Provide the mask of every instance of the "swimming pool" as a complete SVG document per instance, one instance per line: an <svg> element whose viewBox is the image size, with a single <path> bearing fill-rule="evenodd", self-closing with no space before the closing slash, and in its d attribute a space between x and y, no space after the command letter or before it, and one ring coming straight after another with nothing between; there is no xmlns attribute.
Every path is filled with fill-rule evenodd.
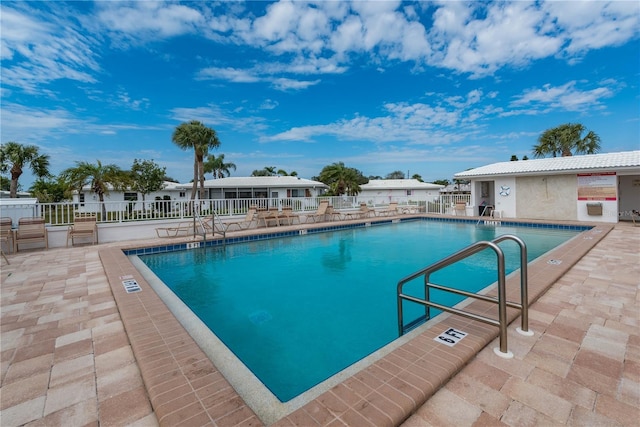
<svg viewBox="0 0 640 427"><path fill-rule="evenodd" d="M523 227L477 227L459 222L412 221L310 235L301 238L285 237L218 248L199 249L140 256L154 272L255 374L282 402L290 399L397 338L395 286L399 279L478 240L491 240L501 234L516 234L526 242L530 261L576 235L578 231ZM496 281L495 254L487 250L432 277L432 281L449 285L472 283L470 290L478 291ZM507 272L519 267L519 252L516 244L500 243L505 252ZM405 318L416 317L423 312L417 307L408 305ZM449 305L457 300L439 300Z"/></svg>

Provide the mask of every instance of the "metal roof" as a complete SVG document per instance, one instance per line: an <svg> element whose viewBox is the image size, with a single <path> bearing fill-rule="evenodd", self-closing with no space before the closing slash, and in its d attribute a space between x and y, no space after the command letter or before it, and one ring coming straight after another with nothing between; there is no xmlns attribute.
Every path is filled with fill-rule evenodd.
<svg viewBox="0 0 640 427"><path fill-rule="evenodd" d="M557 174L614 170L622 170L629 169L640 172L640 150L614 153L584 155L527 160L500 162L457 173L453 176L460 178L468 178L499 175L535 175L553 173Z"/></svg>
<svg viewBox="0 0 640 427"><path fill-rule="evenodd" d="M366 184L360 185L361 190L382 190L405 189L428 190L444 188L442 185L422 182L415 179L385 179L380 180L371 180Z"/></svg>

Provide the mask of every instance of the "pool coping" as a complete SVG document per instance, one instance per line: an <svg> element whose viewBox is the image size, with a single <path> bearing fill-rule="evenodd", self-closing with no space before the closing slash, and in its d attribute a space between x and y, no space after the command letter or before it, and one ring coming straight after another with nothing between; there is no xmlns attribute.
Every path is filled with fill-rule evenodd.
<svg viewBox="0 0 640 427"><path fill-rule="evenodd" d="M264 424L233 388L131 263L123 251L136 248L123 245L101 250L100 256L152 404L160 425L171 425L200 419L224 425L260 425ZM336 422L351 425L397 425L406 419L483 348L499 335L497 328L455 316L449 316L439 320L438 325L420 333L414 338L273 424L277 426L300 425L328 425ZM561 223L561 226L594 227L529 264L529 298L531 304L612 229L614 225ZM433 340L445 329L452 327L470 334L454 347L441 346ZM519 297L519 286L509 286L510 281L520 279L512 276L507 280L508 298L517 301ZM496 309L481 302L475 301L467 306L482 314ZM135 280L140 287L140 292L126 293L123 280ZM509 220L508 224L546 224L551 221L522 221ZM314 224L291 227L291 231L314 227ZM518 316L514 309L508 311L510 323ZM371 220L351 222L361 226ZM453 221L457 219L436 217L440 220ZM478 218L461 220L475 223ZM256 235L262 233L253 231L244 235Z"/></svg>

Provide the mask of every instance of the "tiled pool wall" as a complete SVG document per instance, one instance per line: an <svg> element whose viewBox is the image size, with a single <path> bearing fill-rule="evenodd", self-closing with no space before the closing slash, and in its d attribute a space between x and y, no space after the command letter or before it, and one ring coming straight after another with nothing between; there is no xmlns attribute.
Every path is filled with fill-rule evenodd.
<svg viewBox="0 0 640 427"><path fill-rule="evenodd" d="M482 219L466 219L431 217L416 217L412 218L388 219L347 224L332 225L317 227L259 234L246 235L227 238L222 238L193 242L187 242L138 248L123 249L124 255L145 255L163 253L205 247L217 247L229 244L234 244L288 237L293 237L301 235L360 228L403 222L416 221L451 222L484 226L512 226L577 231L585 231L594 227L590 225L560 224L541 223Z"/></svg>

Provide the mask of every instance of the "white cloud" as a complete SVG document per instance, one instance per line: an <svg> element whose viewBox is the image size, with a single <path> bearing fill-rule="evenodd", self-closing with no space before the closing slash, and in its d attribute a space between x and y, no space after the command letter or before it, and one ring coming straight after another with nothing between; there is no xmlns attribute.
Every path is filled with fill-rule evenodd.
<svg viewBox="0 0 640 427"><path fill-rule="evenodd" d="M594 1L572 2L552 1L544 4L544 10L554 18L568 41L565 54L569 55L580 54L593 49L597 49L607 46L616 46L638 37L640 30L640 3L636 1Z"/></svg>
<svg viewBox="0 0 640 427"><path fill-rule="evenodd" d="M475 18L480 10L475 9L480 3L447 2L436 12L434 25L429 35L436 41L439 50L428 60L431 65L444 67L468 73L475 77L485 76L493 73L503 66L523 67L533 60L554 55L562 45L562 40L553 34L539 31L548 17L533 4L526 2L509 2L491 3L482 14L482 19Z"/></svg>
<svg viewBox="0 0 640 427"><path fill-rule="evenodd" d="M2 37L2 54L3 64L2 79L3 85L13 86L30 93L38 91L39 86L56 80L67 79L88 83L96 82L93 73L100 70L97 57L93 50L97 41L79 29L74 21L65 16L65 9L44 11L30 7L29 3L12 4L16 7L11 9L3 2L1 11Z"/></svg>
<svg viewBox="0 0 640 427"><path fill-rule="evenodd" d="M388 114L377 117L368 117L357 115L350 119L341 120L330 124L296 127L267 138L262 138L263 142L279 141L310 142L327 136L340 140L367 141L372 144L389 143L399 143L429 145L445 145L471 137L477 133L480 126L475 122L484 115L480 110L460 108L456 106L448 108L438 105L430 105L419 103L388 103L384 107Z"/></svg>
<svg viewBox="0 0 640 427"><path fill-rule="evenodd" d="M512 110L503 114L505 116L523 114L538 114L541 112L548 112L552 110L573 111L580 112L598 110L603 108L603 99L612 97L618 89L619 85L613 81L610 80L600 83L600 86L589 89L579 89L580 82L571 81L559 86L545 85L541 88L532 88L525 91L510 104Z"/></svg>
<svg viewBox="0 0 640 427"><path fill-rule="evenodd" d="M114 39L137 44L156 40L157 37L166 38L195 32L205 21L200 11L185 5L153 1L134 1L132 2L97 2L96 4L99 9L96 17L105 30L109 31Z"/></svg>

